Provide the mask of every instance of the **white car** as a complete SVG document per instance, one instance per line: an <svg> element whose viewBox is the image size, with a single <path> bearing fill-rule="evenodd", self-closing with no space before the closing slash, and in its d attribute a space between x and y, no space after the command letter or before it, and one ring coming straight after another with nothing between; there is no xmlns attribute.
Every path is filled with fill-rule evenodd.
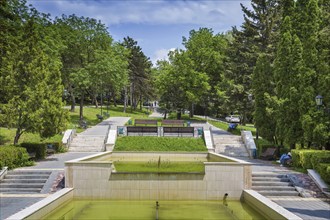
<svg viewBox="0 0 330 220"><path fill-rule="evenodd" d="M230 123L240 123L240 117L237 115L230 115L226 117L225 120Z"/></svg>

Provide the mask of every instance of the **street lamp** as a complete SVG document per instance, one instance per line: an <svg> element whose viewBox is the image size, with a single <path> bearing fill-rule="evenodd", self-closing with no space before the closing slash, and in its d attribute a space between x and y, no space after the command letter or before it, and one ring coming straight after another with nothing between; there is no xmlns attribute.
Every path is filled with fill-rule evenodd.
<svg viewBox="0 0 330 220"><path fill-rule="evenodd" d="M323 105L323 97L321 95L317 95L315 98L316 104L319 108Z"/></svg>

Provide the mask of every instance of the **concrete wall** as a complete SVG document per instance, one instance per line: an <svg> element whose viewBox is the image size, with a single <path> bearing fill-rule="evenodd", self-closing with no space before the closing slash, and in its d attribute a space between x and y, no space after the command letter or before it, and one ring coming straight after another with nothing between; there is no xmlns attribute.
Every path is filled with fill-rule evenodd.
<svg viewBox="0 0 330 220"><path fill-rule="evenodd" d="M282 207L269 199L261 195L255 191L253 190L244 190L242 195L242 199L247 203L254 209L264 216L266 219L287 220L302 220L301 218L287 210Z"/></svg>
<svg viewBox="0 0 330 220"><path fill-rule="evenodd" d="M13 215L7 218L7 220L19 220L23 219L30 220L40 219L44 218L44 217L55 209L67 202L71 201L73 198L73 189L71 188L65 188L32 205Z"/></svg>
<svg viewBox="0 0 330 220"><path fill-rule="evenodd" d="M92 161L70 161L66 163L66 187L74 187L74 198L122 199L123 200L152 200L156 199L169 200L217 200L222 199L225 193L229 194L229 199L240 199L243 189L249 189L251 186L251 167L249 163L227 162L205 162L205 173L173 173L167 174L147 173L134 173L112 172L112 162Z"/></svg>

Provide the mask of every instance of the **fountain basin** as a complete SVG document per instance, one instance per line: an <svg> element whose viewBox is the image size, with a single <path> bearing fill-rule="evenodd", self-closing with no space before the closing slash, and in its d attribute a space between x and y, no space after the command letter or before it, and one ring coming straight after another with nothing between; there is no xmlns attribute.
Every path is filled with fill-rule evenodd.
<svg viewBox="0 0 330 220"><path fill-rule="evenodd" d="M74 188L74 198L83 198L121 200L222 200L225 193L229 193L229 200L239 200L244 189L250 189L251 185L251 164L243 161L233 159L220 155L212 153L162 153L158 152L152 153L135 153L131 152L115 153L108 152L77 160L69 161L65 163L66 183L66 187ZM179 161L203 161L205 172L169 172L165 173L153 172L118 172L115 170L114 161L140 161L159 160L160 157L162 160ZM221 162L207 162L209 161L223 161Z"/></svg>

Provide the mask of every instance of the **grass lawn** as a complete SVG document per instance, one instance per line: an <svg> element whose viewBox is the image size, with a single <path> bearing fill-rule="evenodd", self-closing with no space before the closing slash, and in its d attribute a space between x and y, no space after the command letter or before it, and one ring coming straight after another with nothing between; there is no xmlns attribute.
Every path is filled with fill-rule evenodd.
<svg viewBox="0 0 330 220"><path fill-rule="evenodd" d="M172 172L205 172L204 164L201 162L192 161L190 162L165 161L161 161L158 169L158 161L156 160L152 160L147 162L127 161L120 161L114 162L114 165L117 172L159 172L163 173Z"/></svg>
<svg viewBox="0 0 330 220"><path fill-rule="evenodd" d="M127 108L127 113L123 113L123 106L118 105L117 107L112 106L109 108L109 112L110 116L114 117L123 116L127 117L144 118L148 117L147 111L144 108L141 112L140 110L131 111L130 108ZM61 142L63 135L59 134L47 139L42 140L39 134L27 133L23 133L20 139L19 138L19 143L28 142L40 143L43 142ZM96 114L100 114L101 108L89 107L84 107L83 111L84 119L87 122L88 126L92 126L98 124L100 121L97 119ZM11 129L0 127L0 145L6 145L13 144L14 137L15 135L16 129ZM79 106L76 106L75 112L69 112L70 117L66 128L70 129L75 128L78 133L83 131L84 129L80 128L78 124L79 120ZM107 113L106 107L107 106L103 106L102 111Z"/></svg>
<svg viewBox="0 0 330 220"><path fill-rule="evenodd" d="M155 137L133 136L123 136L125 137L120 137L116 140L114 151L173 151L180 152L178 151L185 152L196 152L207 151L204 142L202 138L190 138L186 137L182 138L170 137Z"/></svg>
<svg viewBox="0 0 330 220"><path fill-rule="evenodd" d="M250 125L245 126L241 125L238 125L236 129L229 131L231 133L235 135L241 135L241 130L251 131L253 136L257 135L256 134L256 128ZM226 131L228 130L228 123L216 121L210 120L208 122L216 127Z"/></svg>

